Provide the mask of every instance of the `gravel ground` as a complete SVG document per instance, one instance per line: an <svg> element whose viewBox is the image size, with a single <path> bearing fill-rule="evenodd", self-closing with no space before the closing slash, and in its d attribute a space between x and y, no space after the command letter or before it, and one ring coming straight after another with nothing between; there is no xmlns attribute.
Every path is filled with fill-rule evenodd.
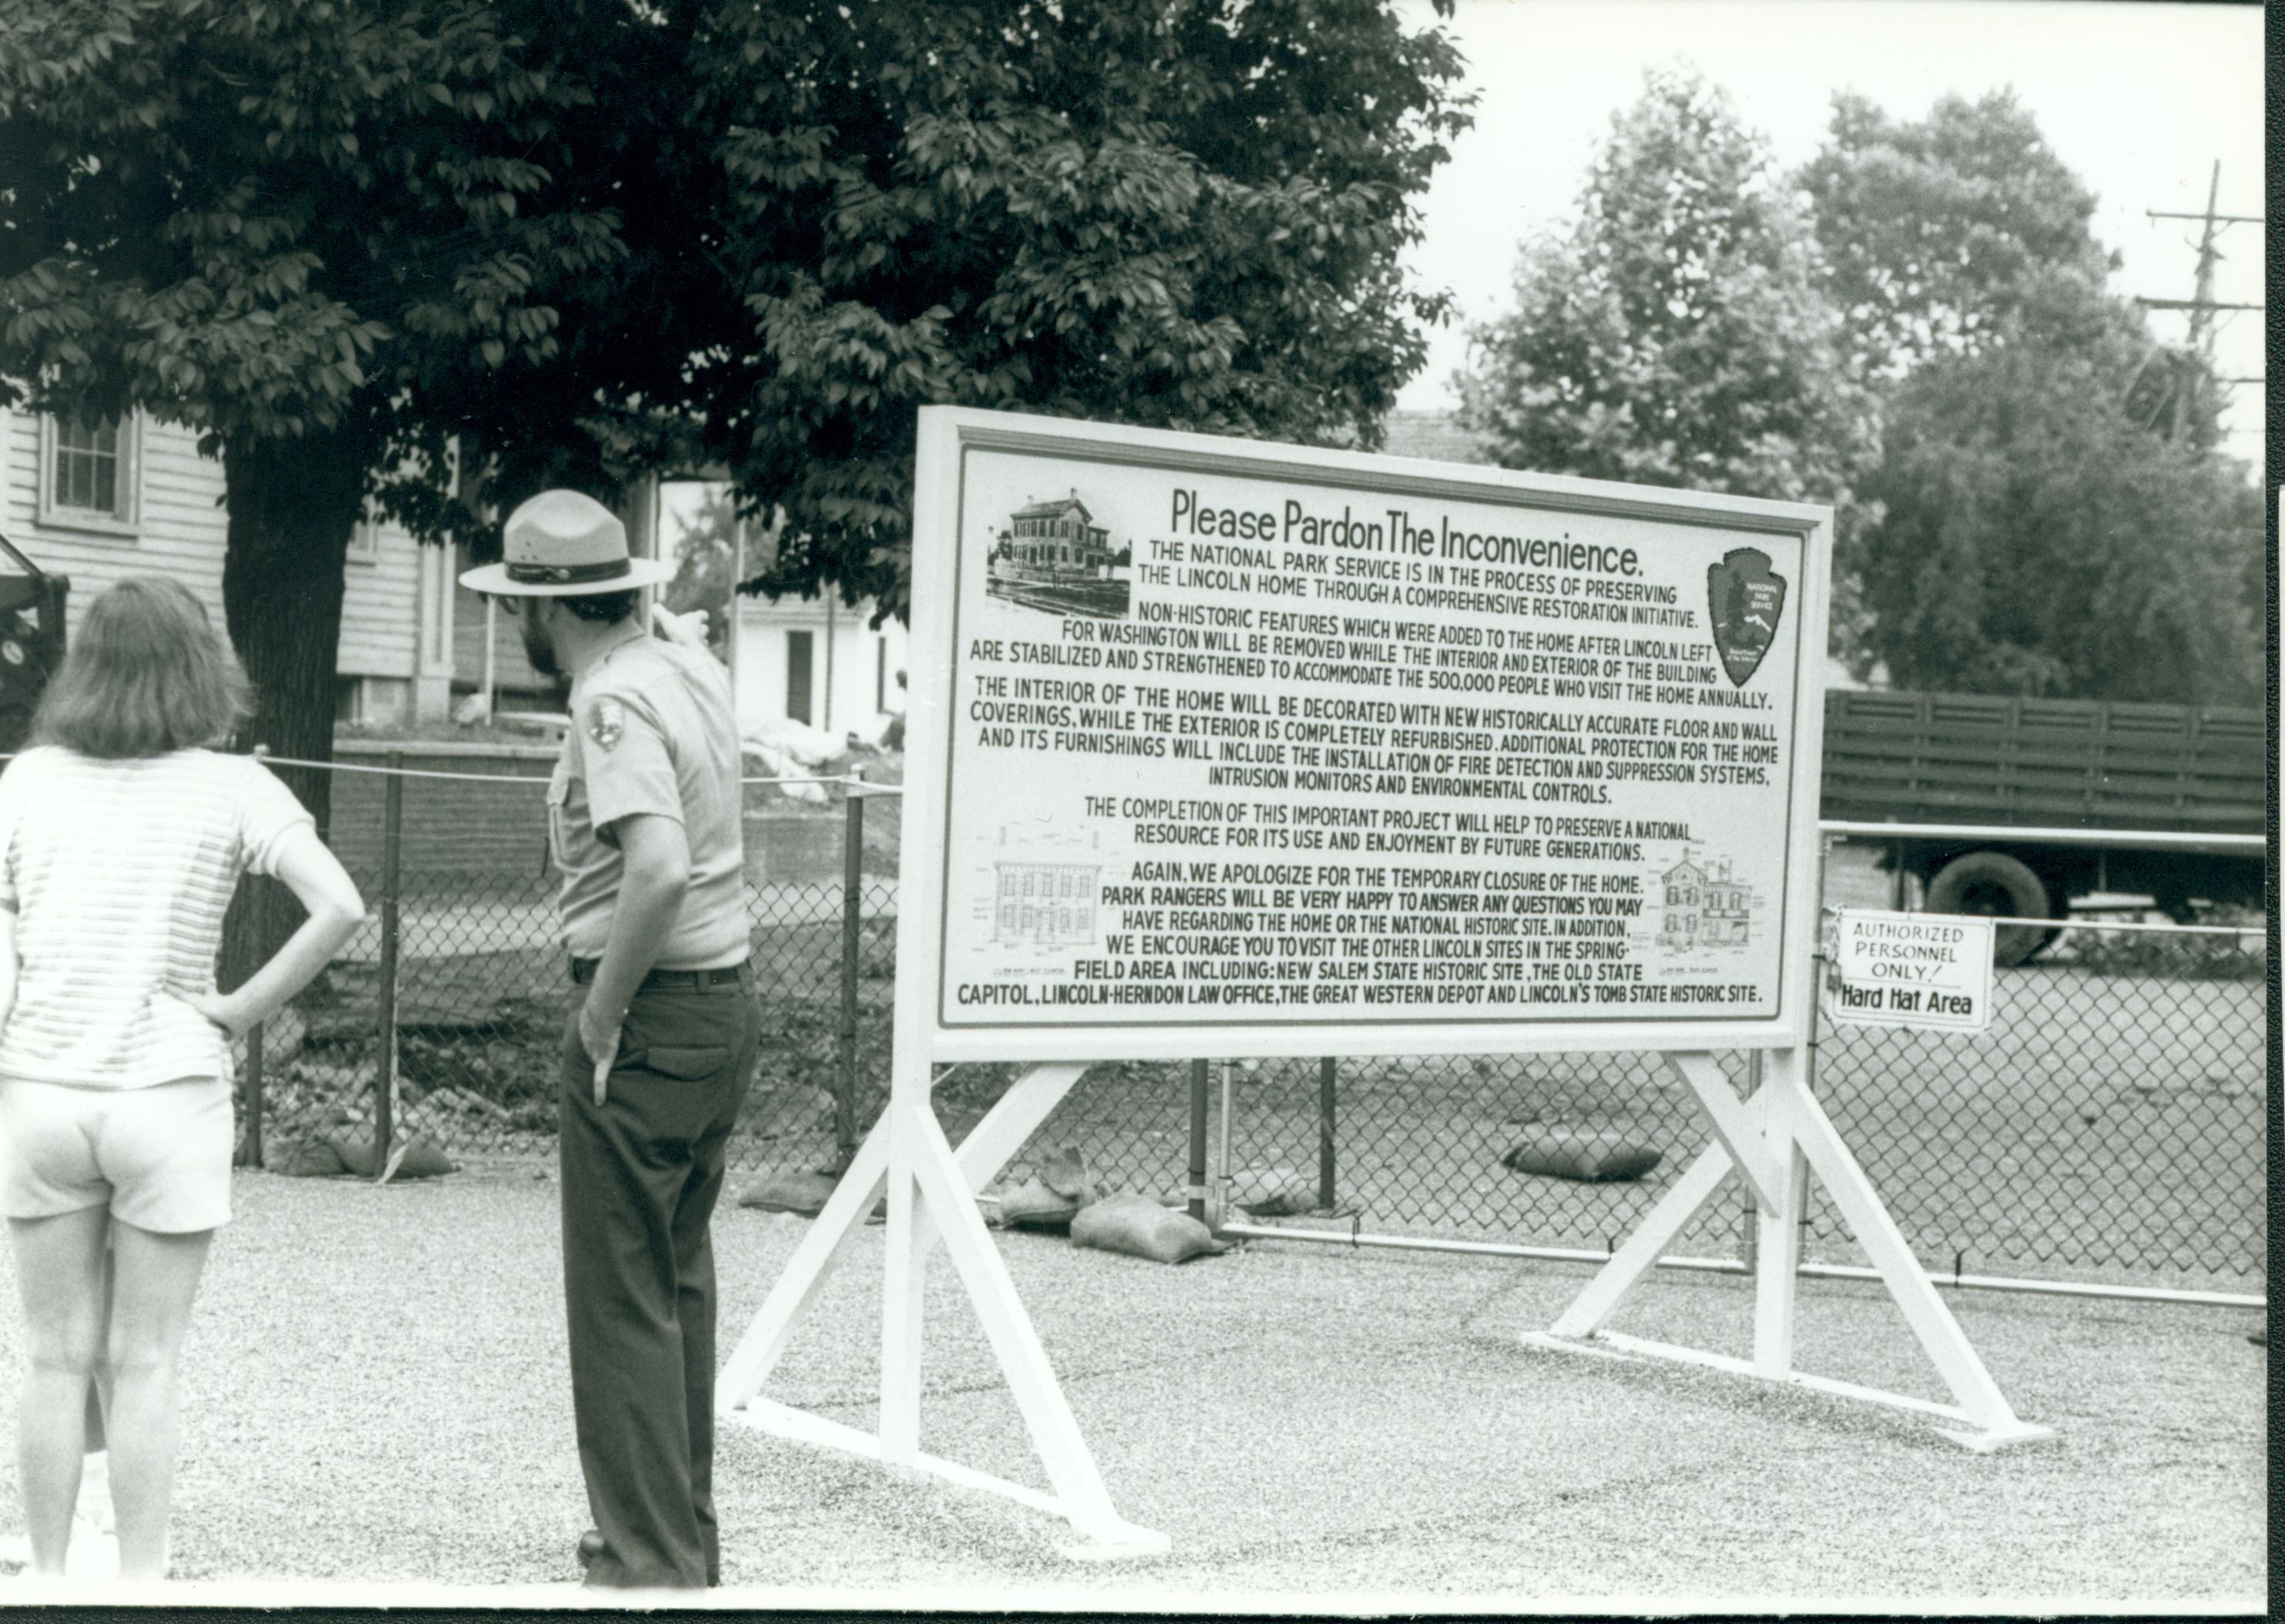
<svg viewBox="0 0 2285 1624"><path fill-rule="evenodd" d="M1987 1458L1958 1450L1904 1416L1694 1371L1535 1352L1514 1338L1550 1322L1586 1277L1579 1268L1268 1243L1173 1269L1017 1235L999 1242L1122 1514L1173 1537L1158 1561L1076 1565L1057 1555L1064 1526L1021 1507L734 1428L718 1453L726 1581L751 1602L1058 1605L1384 1606L1425 1597L1436 1610L1792 1605L1849 1599L1928 1608L2258 1611L2266 1590L2263 1352L2245 1312L1970 1295L1949 1299L2021 1415L2059 1430L2056 1442ZM186 1421L175 1539L181 1600L417 1597L373 1585L508 1587L492 1599L576 1600L562 1585L584 1517L564 1373L552 1176L499 1167L401 1188L239 1174L239 1219L219 1240L185 1362ZM942 1254L930 1273L923 1447L1021 1481L1045 1482ZM868 1426L876 1362L880 1230L861 1236L771 1384L773 1396ZM1893 1309L1873 1287L1804 1283L1799 1362L1823 1374L1941 1397ZM1638 1293L1619 1328L1719 1350L1747 1351L1751 1291L1735 1279L1659 1278ZM801 1233L801 1220L727 1209L717 1220L726 1353ZM20 1352L17 1315L0 1314L0 1399L12 1405ZM22 1526L12 1474L4 1474L0 1526Z"/></svg>

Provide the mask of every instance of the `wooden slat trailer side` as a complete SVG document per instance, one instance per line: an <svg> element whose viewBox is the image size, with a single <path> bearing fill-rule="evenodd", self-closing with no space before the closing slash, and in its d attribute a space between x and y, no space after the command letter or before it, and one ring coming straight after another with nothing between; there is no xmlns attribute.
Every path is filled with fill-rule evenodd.
<svg viewBox="0 0 2285 1624"><path fill-rule="evenodd" d="M2148 894L2167 915L2187 922L2215 905L2259 906L2265 864L2258 855L2180 850L2185 836L2260 836L2265 831L2265 717L2260 710L2014 698L1912 692L1833 691L1826 695L1821 814L1827 821L1978 827L1975 836L1899 839L1885 859L1923 881L1928 911L2063 919L2075 901L2096 893ZM2053 938L2053 930L2002 930L1999 962L2019 963ZM2045 831L2038 839L2006 840L1994 826Z"/></svg>

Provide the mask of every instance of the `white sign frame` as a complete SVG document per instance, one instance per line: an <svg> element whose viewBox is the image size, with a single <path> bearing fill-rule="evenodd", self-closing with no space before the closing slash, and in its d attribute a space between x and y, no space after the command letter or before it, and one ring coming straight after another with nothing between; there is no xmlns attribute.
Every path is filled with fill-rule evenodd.
<svg viewBox="0 0 2285 1624"><path fill-rule="evenodd" d="M915 513L906 778L900 913L936 922L943 917L949 799L957 793L954 743L962 486L967 458L984 450L1131 465L1196 475L1228 474L1421 500L1497 504L1537 512L1632 518L1734 533L1742 545L1757 537L1797 539L1803 566L1786 608L1796 663L1788 747L1791 778L1779 903L1779 1012L1772 1018L1696 1016L1495 1020L1428 1014L1412 1019L1266 1024L1184 1016L1180 1024L951 1025L941 1020L944 933L940 926L916 941L899 934L898 985L931 988L926 1042L936 1060L1181 1060L1229 1056L1313 1056L1326 1051L1330 1032L1344 1056L1786 1047L1802 1042L1814 999L1812 969L1818 898L1805 889L1816 870L1823 717L1821 673L1828 608L1833 512L1828 507L1556 476L986 412L931 408L922 412Z"/></svg>
<svg viewBox="0 0 2285 1624"><path fill-rule="evenodd" d="M721 1418L1007 1496L1068 1520L1080 1537L1072 1557L1128 1557L1165 1552L1167 1537L1119 1515L974 1198L1096 1060L1540 1052L1655 1049L1702 1104L1711 1139L1631 1236L1535 1346L1685 1361L1914 1410L1958 1424L1944 1435L1979 1450L2046 1435L2015 1417L1808 1087L1818 991L1812 977L1820 919L1818 804L1832 515L1830 509L959 408L921 410L915 523L911 682L891 1091L887 1104L724 1368L716 1392ZM954 642L955 545L962 457L986 448L1200 471L1268 471L1284 481L1658 520L1801 538L1779 1006L1776 1015L1724 1020L1343 1024L1331 1043L1323 1025L947 1027L940 1018ZM1809 1174L1814 1169L1828 1189L1957 1400L1949 1406L1826 1380L1792 1369L1794 1287ZM1623 1337L1606 1324L1671 1241L1733 1173L1755 1194L1760 1245L1753 1359L1739 1360ZM923 1269L940 1239L992 1346L1052 1485L1044 1493L919 1449ZM872 1433L765 1398L760 1391L827 1277L886 1195L878 1431ZM1029 1063L956 1150L946 1139L930 1098L937 1065L962 1061ZM1709 1050L1767 1050L1767 1076L1751 1098L1739 1098Z"/></svg>

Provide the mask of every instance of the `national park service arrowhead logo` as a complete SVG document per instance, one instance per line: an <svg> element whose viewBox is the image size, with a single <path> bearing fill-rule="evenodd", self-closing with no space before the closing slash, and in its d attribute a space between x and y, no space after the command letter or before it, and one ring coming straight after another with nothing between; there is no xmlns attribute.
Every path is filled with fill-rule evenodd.
<svg viewBox="0 0 2285 1624"><path fill-rule="evenodd" d="M589 713L587 734L597 747L607 752L612 749L624 735L625 713L618 700L606 696L595 701Z"/></svg>
<svg viewBox="0 0 2285 1624"><path fill-rule="evenodd" d="M1757 548L1734 548L1708 569L1708 605L1714 639L1721 662L1734 686L1742 687L1757 668L1774 639L1785 604L1786 580L1771 572L1770 558Z"/></svg>

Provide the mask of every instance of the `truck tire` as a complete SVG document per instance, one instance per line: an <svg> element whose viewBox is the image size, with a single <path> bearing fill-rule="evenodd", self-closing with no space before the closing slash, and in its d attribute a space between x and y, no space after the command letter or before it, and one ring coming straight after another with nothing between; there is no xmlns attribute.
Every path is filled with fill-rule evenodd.
<svg viewBox="0 0 2285 1624"><path fill-rule="evenodd" d="M2001 851L1973 851L1950 861L1928 882L1925 911L1935 914L2043 919L2053 917L2046 885L2028 866ZM1995 932L1994 964L2004 969L2024 963L2061 934L2058 929L2002 925Z"/></svg>

